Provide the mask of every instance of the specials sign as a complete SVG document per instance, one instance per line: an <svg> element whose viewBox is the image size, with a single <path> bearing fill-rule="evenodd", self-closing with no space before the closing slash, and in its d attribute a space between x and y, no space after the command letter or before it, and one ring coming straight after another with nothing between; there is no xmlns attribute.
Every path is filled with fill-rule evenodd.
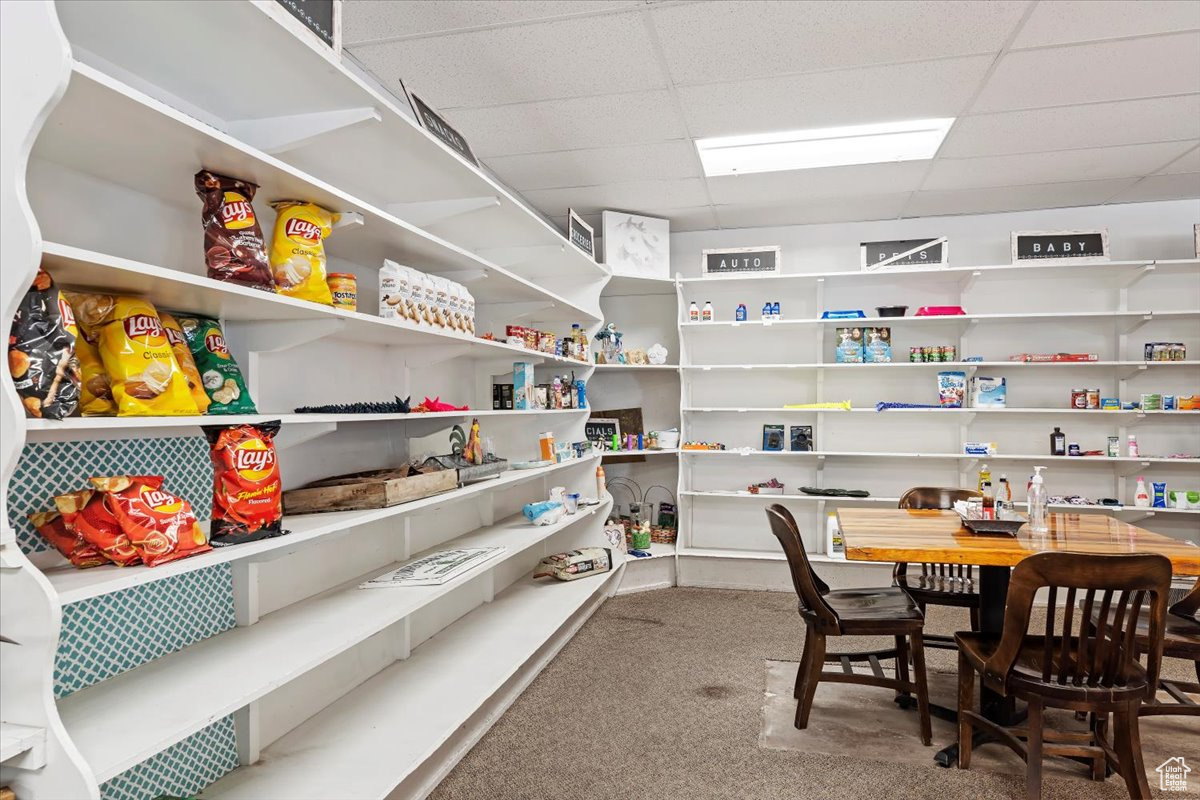
<svg viewBox="0 0 1200 800"><path fill-rule="evenodd" d="M414 94L408 92L412 107L420 124L434 136L473 165L478 165L476 158L462 135L434 111L422 100Z"/></svg>
<svg viewBox="0 0 1200 800"><path fill-rule="evenodd" d="M860 243L861 268L867 271L901 267L923 266L943 267L948 265L948 237L937 238L898 240Z"/></svg>
<svg viewBox="0 0 1200 800"><path fill-rule="evenodd" d="M780 270L780 246L770 246L758 247L702 250L702 262L701 267L703 275L724 276L748 273L769 273L778 274Z"/></svg>
<svg viewBox="0 0 1200 800"><path fill-rule="evenodd" d="M1105 262L1110 260L1107 229L1052 231L1014 231L1011 235L1012 262L1069 263L1082 263Z"/></svg>

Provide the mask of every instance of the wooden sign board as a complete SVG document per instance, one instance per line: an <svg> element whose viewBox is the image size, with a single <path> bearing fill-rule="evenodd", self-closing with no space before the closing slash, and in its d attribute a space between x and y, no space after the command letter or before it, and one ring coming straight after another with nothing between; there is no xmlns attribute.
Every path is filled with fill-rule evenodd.
<svg viewBox="0 0 1200 800"><path fill-rule="evenodd" d="M595 261L595 245L593 228L584 221L573 209L569 209L568 222L568 239L572 244Z"/></svg>
<svg viewBox="0 0 1200 800"><path fill-rule="evenodd" d="M634 434L645 432L642 408L638 407L617 409L597 410L593 412L596 416L585 423L585 428L598 419L603 419L616 422L617 426L618 439L621 440L621 433ZM612 456L605 458L605 464L644 462L646 456L635 454L630 455Z"/></svg>
<svg viewBox="0 0 1200 800"><path fill-rule="evenodd" d="M619 441L621 436L620 421L615 418L592 417L585 424L585 438L591 442L610 442L615 434Z"/></svg>
<svg viewBox="0 0 1200 800"><path fill-rule="evenodd" d="M326 44L337 49L335 45L340 19L340 3L333 0L275 0L287 11Z"/></svg>
<svg viewBox="0 0 1200 800"><path fill-rule="evenodd" d="M1030 262L1047 263L1097 263L1110 261L1107 229L1090 230L1046 231L1014 231L1011 235L1012 263Z"/></svg>
<svg viewBox="0 0 1200 800"><path fill-rule="evenodd" d="M941 267L948 266L948 237L900 240L860 243L861 268L866 271L918 266Z"/></svg>
<svg viewBox="0 0 1200 800"><path fill-rule="evenodd" d="M412 107L417 119L422 126L442 142L473 165L478 166L476 158L464 137L417 96L406 90Z"/></svg>
<svg viewBox="0 0 1200 800"><path fill-rule="evenodd" d="M723 276L759 273L779 274L781 269L781 247L777 246L702 250L702 274L708 276Z"/></svg>

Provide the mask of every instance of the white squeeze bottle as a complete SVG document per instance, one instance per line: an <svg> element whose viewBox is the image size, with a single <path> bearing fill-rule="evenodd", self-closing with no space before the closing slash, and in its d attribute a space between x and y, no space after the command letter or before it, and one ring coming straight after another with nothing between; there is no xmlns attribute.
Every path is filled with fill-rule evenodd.
<svg viewBox="0 0 1200 800"><path fill-rule="evenodd" d="M1031 481L1028 493L1029 526L1031 531L1040 533L1048 531L1047 508L1047 496L1041 472L1046 467L1042 466L1034 466L1035 473Z"/></svg>
<svg viewBox="0 0 1200 800"><path fill-rule="evenodd" d="M701 314L702 321L707 322L712 322L714 319L714 310L710 301L706 301Z"/></svg>
<svg viewBox="0 0 1200 800"><path fill-rule="evenodd" d="M1140 476L1137 479L1137 483L1134 498L1134 505L1137 507L1146 508L1151 506L1150 498L1145 484L1144 477Z"/></svg>
<svg viewBox="0 0 1200 800"><path fill-rule="evenodd" d="M700 321L700 312L697 305L694 301L690 303L688 315L688 320L691 322L696 322Z"/></svg>

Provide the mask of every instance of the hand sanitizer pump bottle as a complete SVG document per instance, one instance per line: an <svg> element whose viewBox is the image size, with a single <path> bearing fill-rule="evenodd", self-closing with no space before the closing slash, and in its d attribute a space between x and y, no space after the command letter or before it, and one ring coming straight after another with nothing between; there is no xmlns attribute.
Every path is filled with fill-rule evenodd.
<svg viewBox="0 0 1200 800"><path fill-rule="evenodd" d="M1028 493L1029 526L1031 531L1041 533L1048 532L1047 494L1041 473L1045 466L1034 466L1035 473L1032 479Z"/></svg>

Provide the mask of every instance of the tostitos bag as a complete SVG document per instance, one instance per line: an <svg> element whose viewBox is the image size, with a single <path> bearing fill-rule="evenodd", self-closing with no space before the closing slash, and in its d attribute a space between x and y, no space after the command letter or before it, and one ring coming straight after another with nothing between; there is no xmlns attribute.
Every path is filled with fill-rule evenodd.
<svg viewBox="0 0 1200 800"><path fill-rule="evenodd" d="M314 204L295 201L281 201L271 204L277 213L274 235L270 248L270 261L277 292L285 295L326 305L333 305L332 296L327 284L326 258L323 241L330 233L339 216Z"/></svg>

